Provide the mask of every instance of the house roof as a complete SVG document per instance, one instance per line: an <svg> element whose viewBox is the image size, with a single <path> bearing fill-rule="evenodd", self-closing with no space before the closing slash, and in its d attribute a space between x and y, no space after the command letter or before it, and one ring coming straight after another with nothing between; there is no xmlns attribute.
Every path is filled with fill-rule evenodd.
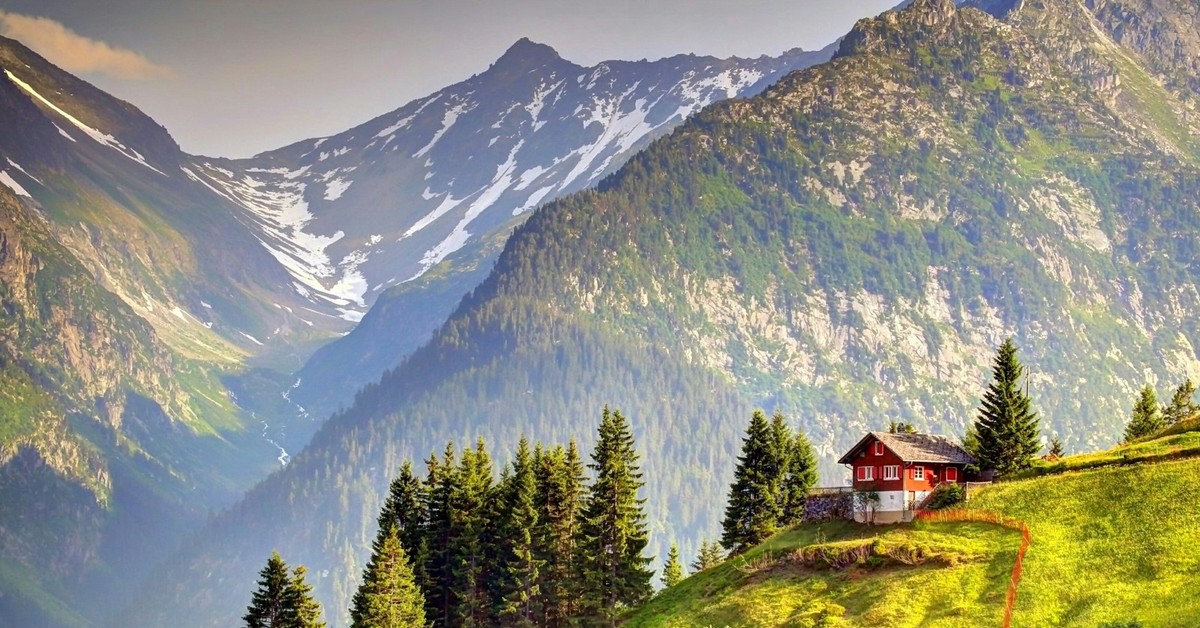
<svg viewBox="0 0 1200 628"><path fill-rule="evenodd" d="M873 440L878 440L905 462L949 463L954 464L971 464L976 461L963 448L946 437L926 434L904 434L881 432L869 432L837 462L841 464L851 463L859 450Z"/></svg>

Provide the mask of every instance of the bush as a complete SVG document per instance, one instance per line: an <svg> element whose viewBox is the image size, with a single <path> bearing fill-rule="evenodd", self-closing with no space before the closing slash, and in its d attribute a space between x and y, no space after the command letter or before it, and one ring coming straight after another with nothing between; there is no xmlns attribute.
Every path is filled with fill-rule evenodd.
<svg viewBox="0 0 1200 628"><path fill-rule="evenodd" d="M951 507L957 505L965 500L965 490L962 485L956 484L942 484L935 488L934 493L925 508L932 510L939 510Z"/></svg>

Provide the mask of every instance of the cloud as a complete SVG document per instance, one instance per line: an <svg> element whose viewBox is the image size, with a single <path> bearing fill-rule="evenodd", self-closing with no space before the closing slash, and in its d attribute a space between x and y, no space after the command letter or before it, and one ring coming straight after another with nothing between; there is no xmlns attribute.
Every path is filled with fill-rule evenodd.
<svg viewBox="0 0 1200 628"><path fill-rule="evenodd" d="M20 41L66 71L78 74L103 74L114 78L126 80L148 80L171 77L172 71L169 67L151 62L143 54L80 35L59 22L48 18L11 13L0 10L0 34Z"/></svg>

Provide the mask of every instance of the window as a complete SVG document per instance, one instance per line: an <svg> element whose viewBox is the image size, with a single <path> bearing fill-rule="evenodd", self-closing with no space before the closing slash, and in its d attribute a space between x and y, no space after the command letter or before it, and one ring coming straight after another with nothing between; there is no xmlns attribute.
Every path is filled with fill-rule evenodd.
<svg viewBox="0 0 1200 628"><path fill-rule="evenodd" d="M945 478L947 482L958 482L958 472L957 468L953 467L947 467L945 471Z"/></svg>
<svg viewBox="0 0 1200 628"><path fill-rule="evenodd" d="M925 468L921 466L917 466L913 468L913 480L925 480Z"/></svg>
<svg viewBox="0 0 1200 628"><path fill-rule="evenodd" d="M883 467L883 480L895 480L899 479L899 465L887 465Z"/></svg>
<svg viewBox="0 0 1200 628"><path fill-rule="evenodd" d="M873 466L861 466L857 468L858 470L858 481L870 481L874 480Z"/></svg>
<svg viewBox="0 0 1200 628"><path fill-rule="evenodd" d="M884 445L880 442L875 442L874 445L874 455L878 456L883 455L884 451Z"/></svg>

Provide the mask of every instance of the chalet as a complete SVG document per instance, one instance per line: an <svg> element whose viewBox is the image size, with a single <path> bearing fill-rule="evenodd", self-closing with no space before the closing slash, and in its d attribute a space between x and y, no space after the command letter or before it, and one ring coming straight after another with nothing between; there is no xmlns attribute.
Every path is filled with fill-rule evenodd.
<svg viewBox="0 0 1200 628"><path fill-rule="evenodd" d="M916 509L939 483L965 483L965 467L976 462L963 448L945 437L921 434L869 432L837 462L851 467L853 488L857 491L869 491L878 496L878 501L858 499L854 509L854 519L861 522L890 523L912 520Z"/></svg>

